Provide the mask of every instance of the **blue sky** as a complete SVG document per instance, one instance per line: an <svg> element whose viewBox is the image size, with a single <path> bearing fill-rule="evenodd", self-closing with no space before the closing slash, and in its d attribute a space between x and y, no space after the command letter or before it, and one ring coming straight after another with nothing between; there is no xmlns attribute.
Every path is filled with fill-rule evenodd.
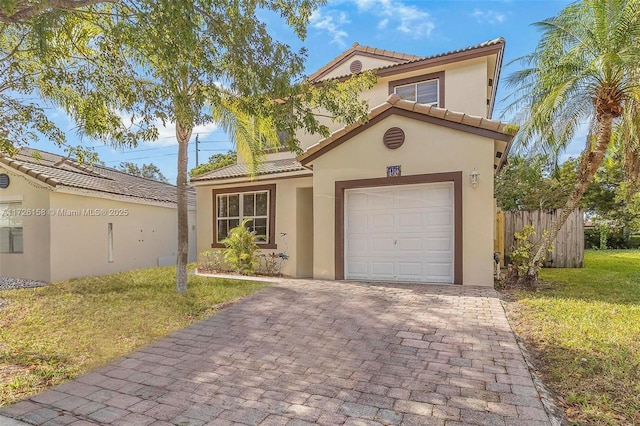
<svg viewBox="0 0 640 426"><path fill-rule="evenodd" d="M307 74L312 73L355 43L416 55L430 55L466 47L499 37L506 38L506 52L494 118L499 118L504 106L502 100L509 92L504 83L504 77L519 68L517 64L507 65L513 59L532 52L539 38L539 33L530 24L555 15L570 2L557 0L539 1L498 0L488 1L454 0L450 1L412 0L328 0L327 4L313 14L308 30L307 39L303 42L297 41L283 23L271 21L269 27L274 37L296 48L304 46L308 49ZM160 129L160 139L153 143L141 143L137 149L119 151L89 140L81 141L88 146L96 146L101 160L111 167L116 167L122 160L140 164L153 162L173 184L176 177L177 148L173 126ZM195 130L192 142L198 132L200 141L200 163L206 162L209 156L232 148L226 135L212 124ZM61 112L53 112L52 117L68 135L70 144L81 143L73 124ZM56 152L62 151L46 141L40 141L35 148ZM195 146L190 142L189 155L189 168L195 167ZM567 155L576 155L581 148L579 140L570 146Z"/></svg>

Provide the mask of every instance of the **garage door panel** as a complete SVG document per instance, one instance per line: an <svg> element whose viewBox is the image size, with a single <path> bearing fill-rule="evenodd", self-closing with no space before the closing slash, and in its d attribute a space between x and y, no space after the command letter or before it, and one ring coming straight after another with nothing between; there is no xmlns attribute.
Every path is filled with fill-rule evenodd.
<svg viewBox="0 0 640 426"><path fill-rule="evenodd" d="M395 263L391 261L375 260L371 262L371 273L373 277L378 276L393 277L395 269Z"/></svg>
<svg viewBox="0 0 640 426"><path fill-rule="evenodd" d="M352 259L346 264L347 270L350 274L358 274L365 277L369 274L368 266L368 262L363 259L357 260L359 259Z"/></svg>
<svg viewBox="0 0 640 426"><path fill-rule="evenodd" d="M388 280L424 282L453 282L454 247L453 232L453 183L439 183L437 184L421 184L379 188L348 189L345 194L345 217L349 218L345 226L345 277L349 279Z"/></svg>
<svg viewBox="0 0 640 426"><path fill-rule="evenodd" d="M449 238L430 238L425 240L425 244L427 252L446 252L449 256L453 251L453 241Z"/></svg>
<svg viewBox="0 0 640 426"><path fill-rule="evenodd" d="M385 191L378 192L369 196L368 203L368 208L379 209L386 209L394 203L394 192L387 190Z"/></svg>
<svg viewBox="0 0 640 426"><path fill-rule="evenodd" d="M371 254L375 255L386 254L392 254L395 249L395 240L386 236L381 236L379 237L372 237L370 240L370 250Z"/></svg>
<svg viewBox="0 0 640 426"><path fill-rule="evenodd" d="M398 263L398 276L422 278L423 274L423 262L419 261L409 262L411 261L402 261Z"/></svg>
<svg viewBox="0 0 640 426"><path fill-rule="evenodd" d="M346 220L348 229L353 233L361 233L366 232L368 228L367 223L368 225L368 219L369 215L365 212L350 212L347 216Z"/></svg>
<svg viewBox="0 0 640 426"><path fill-rule="evenodd" d="M428 275L434 277L434 279L440 278L441 279L448 279L451 273L453 268L451 263L441 263L431 262L428 266Z"/></svg>
<svg viewBox="0 0 640 426"><path fill-rule="evenodd" d="M428 218L427 220L431 227L451 226L452 221L451 212L434 212L428 214Z"/></svg>
<svg viewBox="0 0 640 426"><path fill-rule="evenodd" d="M401 212L397 214L398 222L398 230L402 231L403 228L412 227L420 227L424 226L425 221L424 214L420 212Z"/></svg>
<svg viewBox="0 0 640 426"><path fill-rule="evenodd" d="M414 189L409 190L405 189L406 190L400 190L396 192L395 202L394 204L398 206L402 206L404 208L420 208L424 206L424 201L422 191Z"/></svg>
<svg viewBox="0 0 640 426"><path fill-rule="evenodd" d="M395 220L394 219L394 215L389 213L370 213L369 215L371 220L368 224L368 229L378 232L392 231L394 227Z"/></svg>
<svg viewBox="0 0 640 426"><path fill-rule="evenodd" d="M430 205L435 206L448 206L450 205L449 201L452 197L452 188L448 187L441 187L439 188L433 188L425 192L425 195L429 201Z"/></svg>
<svg viewBox="0 0 640 426"><path fill-rule="evenodd" d="M403 253L422 253L424 249L424 243L422 238L400 238L397 240L398 250Z"/></svg>
<svg viewBox="0 0 640 426"><path fill-rule="evenodd" d="M364 255L368 253L369 240L366 238L355 238L351 237L353 238L349 238L347 246L347 255L351 258Z"/></svg>
<svg viewBox="0 0 640 426"><path fill-rule="evenodd" d="M368 201L369 197L365 194L361 193L352 193L349 198L349 207L350 211L367 210L369 206L368 205Z"/></svg>

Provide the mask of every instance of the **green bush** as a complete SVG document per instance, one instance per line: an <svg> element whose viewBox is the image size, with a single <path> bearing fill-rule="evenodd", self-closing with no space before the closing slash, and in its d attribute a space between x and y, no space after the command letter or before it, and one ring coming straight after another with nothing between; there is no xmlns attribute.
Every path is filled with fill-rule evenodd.
<svg viewBox="0 0 640 426"><path fill-rule="evenodd" d="M228 237L221 242L227 247L224 250L224 258L226 262L233 271L245 275L251 275L255 273L255 268L259 265L258 256L259 248L256 241L257 237L254 233L248 230L246 225L252 219L245 219L240 225L230 230Z"/></svg>
<svg viewBox="0 0 640 426"><path fill-rule="evenodd" d="M622 231L614 230L606 233L606 249L619 249L640 248L640 235L631 235L627 241ZM585 249L601 249L601 237L600 229L594 228L589 228L584 230L585 245Z"/></svg>

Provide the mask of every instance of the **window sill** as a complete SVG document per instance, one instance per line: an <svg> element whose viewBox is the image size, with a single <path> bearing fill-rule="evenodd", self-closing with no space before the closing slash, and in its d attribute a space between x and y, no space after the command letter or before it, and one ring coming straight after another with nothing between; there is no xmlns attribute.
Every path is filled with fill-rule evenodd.
<svg viewBox="0 0 640 426"><path fill-rule="evenodd" d="M258 244L259 249L277 249L277 244L273 243L269 243L265 244ZM223 244L219 243L212 243L210 248L225 248L227 247Z"/></svg>

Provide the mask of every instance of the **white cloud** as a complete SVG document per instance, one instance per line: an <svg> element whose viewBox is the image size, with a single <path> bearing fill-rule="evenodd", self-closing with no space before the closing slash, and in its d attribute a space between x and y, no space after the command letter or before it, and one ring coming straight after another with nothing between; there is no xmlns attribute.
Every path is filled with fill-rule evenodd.
<svg viewBox="0 0 640 426"><path fill-rule="evenodd" d="M144 143L152 146L161 147L175 145L177 145L176 132L176 125L172 122L166 122L164 125L161 119L156 119L151 124L158 129L158 139L154 142ZM218 129L218 125L214 123L210 123L205 125L195 126L192 132L194 138L198 132L201 136L207 135ZM122 121L125 125L132 125L135 121L132 122L131 116L121 112L119 115Z"/></svg>
<svg viewBox="0 0 640 426"><path fill-rule="evenodd" d="M167 122L164 126L160 120L156 120L154 124L158 130L159 136L157 141L149 143L149 145L158 146L164 146L177 145L176 134L176 128L175 123L171 123ZM200 134L200 140L204 136L209 134L216 130L219 127L213 123L194 127L192 134L194 139L196 134Z"/></svg>
<svg viewBox="0 0 640 426"><path fill-rule="evenodd" d="M341 11L328 10L324 12L317 10L312 13L310 20L311 27L319 30L326 31L331 37L331 43L335 43L342 47L346 46L344 39L349 35L342 27L350 22L346 13Z"/></svg>
<svg viewBox="0 0 640 426"><path fill-rule="evenodd" d="M429 36L435 27L433 20L430 14L423 9L416 6L407 4L402 1L396 0L349 0L355 3L359 10L363 12L368 12L381 18L378 24L379 29L385 28L390 24L394 25L397 30L414 38Z"/></svg>
<svg viewBox="0 0 640 426"><path fill-rule="evenodd" d="M332 8L345 4L354 4L360 13L367 13L379 19L375 27L380 30L392 28L415 39L429 36L435 28L435 24L430 14L425 10L417 6L408 4L400 0L330 0L325 8L317 10L313 13L310 19L310 24L312 28L326 32L331 38L331 43L335 43L342 47L346 46L345 39L349 36L344 27L350 23L348 15L344 12Z"/></svg>
<svg viewBox="0 0 640 426"><path fill-rule="evenodd" d="M471 14L477 21L479 23L497 24L501 24L505 22L507 18L505 14L491 10L483 11L479 9L475 9Z"/></svg>

